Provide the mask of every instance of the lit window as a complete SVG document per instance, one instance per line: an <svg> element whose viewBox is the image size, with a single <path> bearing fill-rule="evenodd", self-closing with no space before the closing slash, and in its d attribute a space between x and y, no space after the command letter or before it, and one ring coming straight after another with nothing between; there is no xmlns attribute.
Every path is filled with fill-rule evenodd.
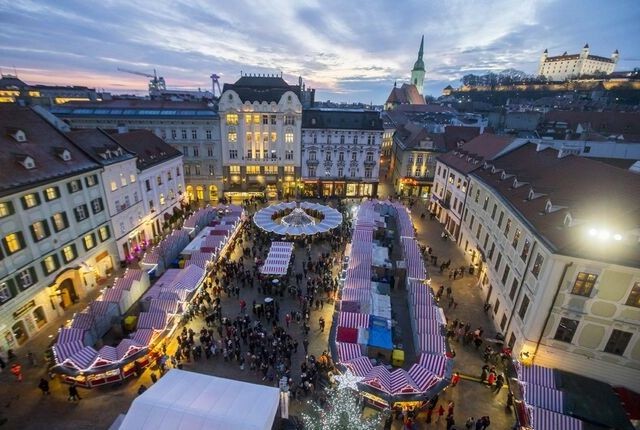
<svg viewBox="0 0 640 430"><path fill-rule="evenodd" d="M254 114L253 117L253 123L256 124L260 124L260 115L258 114Z"/></svg>
<svg viewBox="0 0 640 430"><path fill-rule="evenodd" d="M46 200L49 201L59 198L59 191L58 187L49 187L44 192Z"/></svg>
<svg viewBox="0 0 640 430"><path fill-rule="evenodd" d="M640 282L635 282L629 295L625 304L628 306L639 307L640 307Z"/></svg>
<svg viewBox="0 0 640 430"><path fill-rule="evenodd" d="M37 194L33 193L25 195L22 199L24 208L27 209L34 207L38 205L39 205L39 198Z"/></svg>
<svg viewBox="0 0 640 430"><path fill-rule="evenodd" d="M6 202L1 202L0 205L0 218L2 218L11 215L15 212L12 202L8 201Z"/></svg>
<svg viewBox="0 0 640 430"><path fill-rule="evenodd" d="M124 174L122 173L120 173L120 178L121 186L126 186L127 184L126 178Z"/></svg>
<svg viewBox="0 0 640 430"><path fill-rule="evenodd" d="M276 142L277 140L277 133L275 132L271 132L270 134L270 138L271 142Z"/></svg>
<svg viewBox="0 0 640 430"><path fill-rule="evenodd" d="M91 187L97 184L98 180L97 179L97 175L93 174L95 175L91 175L85 178L86 185L89 187Z"/></svg>
<svg viewBox="0 0 640 430"><path fill-rule="evenodd" d="M33 238L36 242L40 241L49 236L48 225L47 227L46 222L41 220L34 223L30 226Z"/></svg>
<svg viewBox="0 0 640 430"><path fill-rule="evenodd" d="M230 174L240 174L240 166L238 165L230 165L229 168Z"/></svg>
<svg viewBox="0 0 640 430"><path fill-rule="evenodd" d="M596 282L598 277L598 275L593 274L585 272L580 272L577 277L571 292L572 294L584 296L589 297Z"/></svg>
<svg viewBox="0 0 640 430"><path fill-rule="evenodd" d="M8 254L12 254L16 252L21 250L24 246L23 236L21 232L16 232L8 235L3 239L6 250Z"/></svg>
<svg viewBox="0 0 640 430"><path fill-rule="evenodd" d="M83 237L83 241L85 249L86 250L88 251L96 246L95 238L94 234L88 234Z"/></svg>
<svg viewBox="0 0 640 430"><path fill-rule="evenodd" d="M67 263L71 261L76 258L76 252L75 245L69 245L65 247L64 247L62 251L63 258L66 263Z"/></svg>
<svg viewBox="0 0 640 430"><path fill-rule="evenodd" d="M260 166L247 166L246 169L247 174L260 174Z"/></svg>
<svg viewBox="0 0 640 430"><path fill-rule="evenodd" d="M42 266L45 273L45 274L49 274L57 270L59 263L58 264L58 259L56 255L50 255L46 257L45 257L42 262Z"/></svg>
<svg viewBox="0 0 640 430"><path fill-rule="evenodd" d="M136 181L136 176L134 174L130 174L130 183L135 183Z"/></svg>
<svg viewBox="0 0 640 430"><path fill-rule="evenodd" d="M111 181L111 187L110 185L111 191L114 191L118 189L116 181Z"/></svg>
<svg viewBox="0 0 640 430"><path fill-rule="evenodd" d="M229 125L237 125L238 123L238 116L237 114L233 114L229 113L231 114L226 114L226 123Z"/></svg>
<svg viewBox="0 0 640 430"><path fill-rule="evenodd" d="M229 131L231 132L228 132L228 141L231 142L237 142L237 132L233 131Z"/></svg>
<svg viewBox="0 0 640 430"><path fill-rule="evenodd" d="M293 143L294 141L294 135L292 131L288 131L286 132L285 133L285 143Z"/></svg>
<svg viewBox="0 0 640 430"><path fill-rule="evenodd" d="M165 205L165 197L163 193L160 194L160 200L159 198L160 204L161 205Z"/></svg>
<svg viewBox="0 0 640 430"><path fill-rule="evenodd" d="M294 166L288 165L286 166L284 166L284 173L287 174L293 174L294 172Z"/></svg>
<svg viewBox="0 0 640 430"><path fill-rule="evenodd" d="M61 213L57 213L52 216L53 225L56 232L62 231L63 230L67 228L68 226L66 215L64 212L59 212Z"/></svg>
<svg viewBox="0 0 640 430"><path fill-rule="evenodd" d="M264 173L267 174L277 174L278 172L278 166L264 166Z"/></svg>

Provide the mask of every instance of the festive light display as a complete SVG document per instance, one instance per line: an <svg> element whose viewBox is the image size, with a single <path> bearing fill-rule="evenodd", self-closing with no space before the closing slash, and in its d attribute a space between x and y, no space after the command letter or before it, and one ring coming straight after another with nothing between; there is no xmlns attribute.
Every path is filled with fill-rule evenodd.
<svg viewBox="0 0 640 430"><path fill-rule="evenodd" d="M336 389L326 390L325 393L327 400L323 407L314 402L310 402L310 413L302 413L302 417L305 429L310 430L373 430L378 428L381 418L377 415L365 419L362 415L362 411L361 402L358 396L348 385L343 383Z"/></svg>

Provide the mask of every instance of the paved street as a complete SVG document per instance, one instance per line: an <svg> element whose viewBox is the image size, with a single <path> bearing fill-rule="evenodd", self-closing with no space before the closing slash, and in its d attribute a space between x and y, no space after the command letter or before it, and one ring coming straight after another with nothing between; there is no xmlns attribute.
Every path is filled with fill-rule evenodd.
<svg viewBox="0 0 640 430"><path fill-rule="evenodd" d="M121 385L115 385L89 390L81 390L82 401L75 403L67 402L67 385L60 384L55 380L51 382L51 396L43 397L37 386L40 377L45 374L44 368L29 368L24 359L25 379L22 383L15 382L7 370L0 375L0 379L4 386L0 398L4 407L0 413L10 421L4 427L9 428L38 429L44 427L58 429L108 428L118 414L126 412L140 384L151 385L151 370L147 370L137 381L130 380ZM477 381L483 362L481 356L482 347L479 352L472 345L465 347L454 342L453 347L457 353L454 370L460 372L463 378L458 386L447 389L440 397L440 403L454 401L456 406L454 415L459 424L463 424L467 417L489 415L492 421L492 428L509 429L513 423L512 415L505 410L506 388L496 393ZM494 337L493 321L483 312L483 299L475 277L467 275L455 281L449 280L447 272L440 274L437 267L429 265L428 268L434 290L440 285L451 286L457 307L448 307L446 299L443 307L449 321L456 319L470 322L473 328L484 327L486 337ZM433 248L433 254L438 256L439 262L451 259L451 268L467 264L463 254L452 241L444 241L440 238L441 226L427 216L423 219L419 218L424 209L423 203L417 202L414 207L412 213L419 241ZM196 362L184 363L184 369L257 383L265 383L259 374L248 370L248 366L243 370L234 362L225 363L221 356L207 360L203 358ZM311 327L309 353L318 356L328 348L329 326L321 333L318 327L318 318L322 315L329 325L332 320L334 305L326 302L321 311L312 310L310 318ZM49 336L64 319L52 325L39 336L31 340L21 354L23 358L27 350L41 353L51 340ZM239 314L238 299L226 297L223 293L223 315L233 318ZM242 289L240 297L250 304L254 300L259 303L265 299L256 289ZM281 317L291 309L298 309L297 302L286 294L280 300ZM295 380L299 375L299 364L304 358L304 351L301 346L293 358L292 375ZM306 252L296 247L295 272L301 271ZM415 428L445 427L444 421L427 425L421 414ZM289 333L301 343L303 338L301 326L293 323ZM312 260L329 250L327 243L313 247ZM291 414L297 414L304 404L297 400L292 400ZM199 318L188 324L197 332L205 324ZM388 194L389 187L382 183L380 192L382 197ZM239 246L234 252L233 259L242 258ZM392 428L402 428L402 423L395 421ZM168 347L171 354L175 349L175 343ZM83 304L78 304L75 310L80 310ZM403 294L397 290L393 294Z"/></svg>

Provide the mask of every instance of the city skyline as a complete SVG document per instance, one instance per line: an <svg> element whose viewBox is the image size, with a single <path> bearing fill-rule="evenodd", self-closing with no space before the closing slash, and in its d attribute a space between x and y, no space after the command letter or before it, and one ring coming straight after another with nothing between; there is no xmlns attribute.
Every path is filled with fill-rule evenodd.
<svg viewBox="0 0 640 430"><path fill-rule="evenodd" d="M394 82L408 82L411 68L416 58L421 36L425 37L425 94L439 96L445 85L458 86L462 75L514 68L535 74L542 50L549 49L549 54L576 53L588 42L594 55L609 56L617 48L622 55L616 70L629 70L640 65L640 50L631 36L640 17L640 8L632 1L617 2L615 8L599 8L596 2L559 1L470 3L457 1L431 3L405 2L392 8L385 1L371 2L364 11L355 3L320 2L287 3L236 2L231 10L214 9L206 2L131 2L112 1L89 5L75 0L56 5L35 1L10 2L0 0L0 12L5 17L4 32L0 37L1 67L3 73L17 73L22 80L34 84L85 85L118 93L146 92L147 78L118 72L118 67L153 73L153 68L165 78L169 88L211 88L210 73L221 75L221 82L232 83L243 73L273 74L283 72L285 79L293 84L301 75L308 86L318 89L316 99L383 104Z"/></svg>

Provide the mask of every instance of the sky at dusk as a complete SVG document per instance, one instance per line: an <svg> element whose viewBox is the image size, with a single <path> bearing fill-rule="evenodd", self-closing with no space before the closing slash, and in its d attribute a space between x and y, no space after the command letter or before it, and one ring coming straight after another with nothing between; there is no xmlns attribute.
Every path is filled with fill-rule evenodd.
<svg viewBox="0 0 640 430"><path fill-rule="evenodd" d="M425 36L425 93L438 96L446 85L458 86L462 75L514 68L535 74L542 51L546 48L550 54L577 53L587 41L594 55L608 56L618 48L621 58L616 70L629 70L640 66L640 45L639 40L640 2L633 0L604 2L597 0L513 0L365 1L326 0L318 1L282 1L128 0L58 0L54 1L0 0L0 66L4 74L16 72L22 80L31 84L85 85L119 93L147 90L147 78L116 71L118 67L150 72L155 68L171 88L211 88L210 73L220 74L222 83L236 81L241 73L283 73L286 80L293 85L301 75L309 87L316 88L316 100L326 100L383 104L394 82L408 82L421 37Z"/></svg>

